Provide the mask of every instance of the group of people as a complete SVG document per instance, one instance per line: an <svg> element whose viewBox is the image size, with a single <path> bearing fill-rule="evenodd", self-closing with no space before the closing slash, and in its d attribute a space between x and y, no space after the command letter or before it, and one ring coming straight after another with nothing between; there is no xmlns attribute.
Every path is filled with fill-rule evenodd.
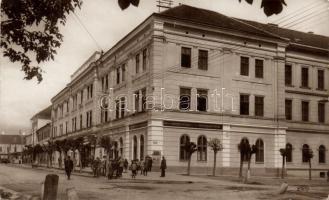
<svg viewBox="0 0 329 200"><path fill-rule="evenodd" d="M92 169L94 177L105 176L109 179L122 177L122 173L127 171L129 162L127 160L120 157L117 159L110 159L108 163L105 155L103 158L101 159L98 157L92 161ZM132 160L129 168L132 173L131 175L134 180L139 171L141 175L147 176L147 172L151 172L152 168L153 161L150 156L146 156L144 160L139 161L138 159ZM73 169L74 168L74 164L70 157L71 156L67 156L64 161L64 166L65 170L68 180L70 180L70 176ZM165 158L163 155L160 166L161 172L161 177L165 177L165 171L167 167Z"/></svg>

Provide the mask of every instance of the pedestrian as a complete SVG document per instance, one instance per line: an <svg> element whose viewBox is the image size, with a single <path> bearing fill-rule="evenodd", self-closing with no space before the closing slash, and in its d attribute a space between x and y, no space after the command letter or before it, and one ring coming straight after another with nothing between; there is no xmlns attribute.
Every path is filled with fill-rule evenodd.
<svg viewBox="0 0 329 200"><path fill-rule="evenodd" d="M65 170L67 177L68 180L70 180L70 176L73 168L73 162L70 157L69 155L66 160L65 158L64 164Z"/></svg>
<svg viewBox="0 0 329 200"><path fill-rule="evenodd" d="M106 156L103 156L101 160L101 174L102 176L106 176Z"/></svg>
<svg viewBox="0 0 329 200"><path fill-rule="evenodd" d="M122 175L124 167L124 159L120 157L119 162L119 176L122 177Z"/></svg>
<svg viewBox="0 0 329 200"><path fill-rule="evenodd" d="M137 170L137 165L136 161L133 160L131 165L132 177L134 180L136 178Z"/></svg>
<svg viewBox="0 0 329 200"><path fill-rule="evenodd" d="M113 177L113 168L112 163L113 165L112 160L110 160L108 164L108 179L112 179Z"/></svg>
<svg viewBox="0 0 329 200"><path fill-rule="evenodd" d="M165 158L166 157L162 156L161 165L160 166L161 172L161 176L159 177L165 177L165 171L167 167Z"/></svg>
<svg viewBox="0 0 329 200"><path fill-rule="evenodd" d="M127 172L128 166L129 164L127 159L124 159L124 164L125 174Z"/></svg>
<svg viewBox="0 0 329 200"><path fill-rule="evenodd" d="M149 167L148 171L150 171L151 173L152 167L152 161L153 163L152 157L149 157Z"/></svg>
<svg viewBox="0 0 329 200"><path fill-rule="evenodd" d="M140 163L140 174L141 176L144 172L144 165L145 161L143 160L141 160Z"/></svg>
<svg viewBox="0 0 329 200"><path fill-rule="evenodd" d="M149 159L146 157L144 162L143 173L144 176L148 176L147 175L149 164Z"/></svg>

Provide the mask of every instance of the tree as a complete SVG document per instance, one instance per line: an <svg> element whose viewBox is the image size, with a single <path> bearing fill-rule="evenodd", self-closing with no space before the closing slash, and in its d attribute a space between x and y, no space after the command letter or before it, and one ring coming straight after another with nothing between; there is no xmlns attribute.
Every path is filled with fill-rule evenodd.
<svg viewBox="0 0 329 200"><path fill-rule="evenodd" d="M287 148L282 148L279 150L282 157L282 167L281 174L281 178L284 179L285 164L286 159L287 155L288 151L287 153Z"/></svg>
<svg viewBox="0 0 329 200"><path fill-rule="evenodd" d="M303 148L303 155L306 156L306 159L309 163L309 180L312 180L312 173L311 175L312 168L311 161L314 155L313 154L313 150L310 148Z"/></svg>
<svg viewBox="0 0 329 200"><path fill-rule="evenodd" d="M188 158L188 165L187 174L189 177L190 173L190 167L192 154L197 151L197 145L193 142L187 141L184 147L185 150L187 154Z"/></svg>
<svg viewBox="0 0 329 200"><path fill-rule="evenodd" d="M43 152L43 149L40 144L36 144L33 149L33 160L37 160L37 164L41 163L40 162L40 156L39 154Z"/></svg>
<svg viewBox="0 0 329 200"><path fill-rule="evenodd" d="M243 138L238 145L238 149L240 153L240 162L239 177L242 178L242 174L243 164L244 160L246 159L251 148L248 140L249 139Z"/></svg>
<svg viewBox="0 0 329 200"><path fill-rule="evenodd" d="M213 171L212 175L215 176L216 174L216 166L217 158L217 154L220 150L221 152L223 148L220 140L216 138L214 138L209 141L208 142L208 146L213 150L214 154L214 160Z"/></svg>
<svg viewBox="0 0 329 200"><path fill-rule="evenodd" d="M249 147L247 149L246 154L247 152L248 164L247 173L245 179L245 183L247 183L250 177L250 171L251 165L250 167L252 155L256 153L258 149L256 145L252 145L251 148L249 144Z"/></svg>
<svg viewBox="0 0 329 200"><path fill-rule="evenodd" d="M110 154L112 151L114 144L114 142L111 137L107 135L103 135L100 140L100 146L105 149L105 150L107 154L106 159L106 163L109 163L109 160ZM108 166L106 166L106 175L108 175Z"/></svg>
<svg viewBox="0 0 329 200"><path fill-rule="evenodd" d="M54 57L63 40L63 36L59 30L59 25L66 25L67 16L73 12L78 8L81 8L83 0L49 0L45 1L41 0L1 0L1 39L0 46L3 51L3 56L8 57L11 62L16 62L20 63L22 71L25 73L25 79L29 80L36 77L39 82L42 81L42 70L39 65L43 62L54 60ZM264 8L264 13L268 16L280 13L286 4L284 0L262 0L261 8ZM127 9L131 3L134 7L139 5L139 0L118 0L118 3L121 9ZM253 4L253 0L246 0L249 4Z"/></svg>

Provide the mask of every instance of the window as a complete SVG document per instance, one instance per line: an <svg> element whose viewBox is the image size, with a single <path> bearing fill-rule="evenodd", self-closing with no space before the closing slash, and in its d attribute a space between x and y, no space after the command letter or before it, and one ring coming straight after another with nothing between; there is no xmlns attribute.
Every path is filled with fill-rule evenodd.
<svg viewBox="0 0 329 200"><path fill-rule="evenodd" d="M180 110L188 110L190 109L191 95L191 89L187 88L180 88L180 102L179 106Z"/></svg>
<svg viewBox="0 0 329 200"><path fill-rule="evenodd" d="M306 144L304 144L302 148L302 162L308 162L309 160L309 155L310 149L308 145Z"/></svg>
<svg viewBox="0 0 329 200"><path fill-rule="evenodd" d="M286 162L292 162L292 149L293 149L291 144L289 143L287 143L286 146Z"/></svg>
<svg viewBox="0 0 329 200"><path fill-rule="evenodd" d="M208 91L206 90L201 90L201 89L199 90L198 88L197 93L197 110L200 111L207 111L207 106L208 96L207 98Z"/></svg>
<svg viewBox="0 0 329 200"><path fill-rule="evenodd" d="M120 146L120 156L123 157L123 139L121 136L119 140Z"/></svg>
<svg viewBox="0 0 329 200"><path fill-rule="evenodd" d="M93 97L93 84L89 84L91 85L87 86L87 99L89 99Z"/></svg>
<svg viewBox="0 0 329 200"><path fill-rule="evenodd" d="M318 70L318 89L323 90L324 90L324 70Z"/></svg>
<svg viewBox="0 0 329 200"><path fill-rule="evenodd" d="M105 110L104 113L104 121L107 122L108 122L108 110Z"/></svg>
<svg viewBox="0 0 329 200"><path fill-rule="evenodd" d="M69 112L69 100L66 101L66 112L68 113ZM73 99L73 106L74 106L74 99ZM73 97L74 98L74 97Z"/></svg>
<svg viewBox="0 0 329 200"><path fill-rule="evenodd" d="M120 110L121 114L121 118L124 118L125 114L125 97L122 97L120 101L121 101L121 109Z"/></svg>
<svg viewBox="0 0 329 200"><path fill-rule="evenodd" d="M102 90L103 92L108 90L108 75L106 75L101 78L102 86Z"/></svg>
<svg viewBox="0 0 329 200"><path fill-rule="evenodd" d="M146 103L146 88L144 88L141 90L141 94L142 106L142 110L143 112L146 111L147 106Z"/></svg>
<svg viewBox="0 0 329 200"><path fill-rule="evenodd" d="M115 101L116 109L116 119L119 119L120 113L120 101L118 100Z"/></svg>
<svg viewBox="0 0 329 200"><path fill-rule="evenodd" d="M124 63L122 66L122 82L126 81L125 80L126 72L126 68Z"/></svg>
<svg viewBox="0 0 329 200"><path fill-rule="evenodd" d="M208 68L208 51L204 50L199 50L198 59L198 68L202 70L207 70Z"/></svg>
<svg viewBox="0 0 329 200"><path fill-rule="evenodd" d="M92 126L92 111L90 111L86 113L87 118L86 123L86 127L88 128Z"/></svg>
<svg viewBox="0 0 329 200"><path fill-rule="evenodd" d="M135 57L135 71L137 75L139 73L140 59L140 54L137 54Z"/></svg>
<svg viewBox="0 0 329 200"><path fill-rule="evenodd" d="M256 157L255 155L256 159L256 162L262 162L263 164L264 160L264 143L262 139L257 139L256 143L255 144L257 148Z"/></svg>
<svg viewBox="0 0 329 200"><path fill-rule="evenodd" d="M180 139L180 160L183 161L187 161L188 159L188 154L185 147L187 143L188 144L190 141L190 139L188 135L182 135Z"/></svg>
<svg viewBox="0 0 329 200"><path fill-rule="evenodd" d="M76 117L75 117L73 118L72 119L72 132L76 131Z"/></svg>
<svg viewBox="0 0 329 200"><path fill-rule="evenodd" d="M183 47L181 49L181 67L190 68L191 68L191 48Z"/></svg>
<svg viewBox="0 0 329 200"><path fill-rule="evenodd" d="M144 137L142 134L140 137L140 160L144 160Z"/></svg>
<svg viewBox="0 0 329 200"><path fill-rule="evenodd" d="M249 76L249 57L241 57L240 60L240 74L244 76Z"/></svg>
<svg viewBox="0 0 329 200"><path fill-rule="evenodd" d="M302 121L309 121L309 102L305 101L302 101Z"/></svg>
<svg viewBox="0 0 329 200"><path fill-rule="evenodd" d="M319 163L326 163L326 149L324 145L320 145L318 150L319 152Z"/></svg>
<svg viewBox="0 0 329 200"><path fill-rule="evenodd" d="M260 96L255 96L255 116L264 116L264 97Z"/></svg>
<svg viewBox="0 0 329 200"><path fill-rule="evenodd" d="M120 68L117 68L116 71L116 83L119 84L120 84Z"/></svg>
<svg viewBox="0 0 329 200"><path fill-rule="evenodd" d="M139 91L136 91L134 94L135 106L134 104L135 108L135 112L139 112L139 102L140 98Z"/></svg>
<svg viewBox="0 0 329 200"><path fill-rule="evenodd" d="M292 66L290 65L285 65L285 85L290 86L292 85Z"/></svg>
<svg viewBox="0 0 329 200"><path fill-rule="evenodd" d="M83 121L83 117L81 113L80 116L80 131L83 127L82 128Z"/></svg>
<svg viewBox="0 0 329 200"><path fill-rule="evenodd" d="M285 115L287 120L292 120L292 100L290 99L285 99Z"/></svg>
<svg viewBox="0 0 329 200"><path fill-rule="evenodd" d="M143 61L142 65L143 71L146 71L147 59L147 49L144 49L143 52L143 56L142 54L143 58L142 63Z"/></svg>
<svg viewBox="0 0 329 200"><path fill-rule="evenodd" d="M66 120L65 125L65 132L67 135L68 131L68 122Z"/></svg>
<svg viewBox="0 0 329 200"><path fill-rule="evenodd" d="M133 160L136 160L137 158L137 139L136 134L133 138Z"/></svg>
<svg viewBox="0 0 329 200"><path fill-rule="evenodd" d="M302 81L302 85L300 86L307 88L308 86L308 68L304 67L302 69L302 78L301 76Z"/></svg>
<svg viewBox="0 0 329 200"><path fill-rule="evenodd" d="M80 103L83 103L83 90L81 90L80 95Z"/></svg>
<svg viewBox="0 0 329 200"><path fill-rule="evenodd" d="M264 66L263 68L264 62L265 61L258 59L256 59L255 62L255 77L258 78L263 78L263 74Z"/></svg>
<svg viewBox="0 0 329 200"><path fill-rule="evenodd" d="M240 94L240 115L249 115L249 95L244 94Z"/></svg>
<svg viewBox="0 0 329 200"><path fill-rule="evenodd" d="M318 120L320 123L324 123L325 121L325 103L321 102L319 102L318 105Z"/></svg>
<svg viewBox="0 0 329 200"><path fill-rule="evenodd" d="M198 137L197 146L197 160L200 161L207 161L207 140L205 136L200 136Z"/></svg>

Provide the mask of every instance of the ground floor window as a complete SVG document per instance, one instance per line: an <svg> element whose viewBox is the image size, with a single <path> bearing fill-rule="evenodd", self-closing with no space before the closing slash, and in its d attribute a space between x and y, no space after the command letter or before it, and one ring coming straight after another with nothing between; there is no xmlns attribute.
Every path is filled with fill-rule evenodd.
<svg viewBox="0 0 329 200"><path fill-rule="evenodd" d="M289 143L287 143L286 146L286 162L292 162L292 145Z"/></svg>
<svg viewBox="0 0 329 200"><path fill-rule="evenodd" d="M264 143L262 139L257 139L256 144L255 144L257 148L256 155L256 162L260 162L263 163L264 161Z"/></svg>
<svg viewBox="0 0 329 200"><path fill-rule="evenodd" d="M190 142L190 139L188 135L182 135L180 139L180 159L181 161L185 161L188 160L188 154L185 148L186 144Z"/></svg>
<svg viewBox="0 0 329 200"><path fill-rule="evenodd" d="M324 145L320 145L318 150L319 152L319 163L325 163L326 161L326 149Z"/></svg>
<svg viewBox="0 0 329 200"><path fill-rule="evenodd" d="M205 136L199 136L197 143L197 160L200 161L206 161L207 159L207 140Z"/></svg>

